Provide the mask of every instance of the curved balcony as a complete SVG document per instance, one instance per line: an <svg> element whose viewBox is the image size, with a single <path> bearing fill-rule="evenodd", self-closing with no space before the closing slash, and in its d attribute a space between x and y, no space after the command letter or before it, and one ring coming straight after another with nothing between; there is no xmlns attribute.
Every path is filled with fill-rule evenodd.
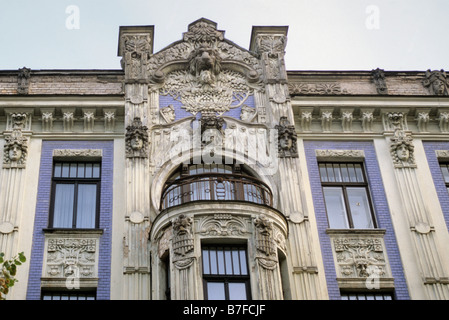
<svg viewBox="0 0 449 320"><path fill-rule="evenodd" d="M187 176L167 183L161 198L161 210L195 201L244 201L263 205L272 206L272 194L268 186L258 179L248 176L233 174L219 174L207 173Z"/></svg>

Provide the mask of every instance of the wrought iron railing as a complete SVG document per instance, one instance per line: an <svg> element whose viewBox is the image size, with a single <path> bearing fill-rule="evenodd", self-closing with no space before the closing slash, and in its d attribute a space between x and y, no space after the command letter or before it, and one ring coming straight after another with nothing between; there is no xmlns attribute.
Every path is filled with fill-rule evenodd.
<svg viewBox="0 0 449 320"><path fill-rule="evenodd" d="M184 177L167 183L161 198L161 210L194 201L243 201L272 206L272 194L268 186L258 179L248 176L228 174L218 174L208 173L189 176Z"/></svg>

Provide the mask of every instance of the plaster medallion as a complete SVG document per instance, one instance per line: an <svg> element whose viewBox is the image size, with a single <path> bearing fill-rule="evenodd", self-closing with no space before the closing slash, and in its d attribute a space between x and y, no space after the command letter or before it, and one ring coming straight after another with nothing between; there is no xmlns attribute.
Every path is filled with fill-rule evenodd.
<svg viewBox="0 0 449 320"><path fill-rule="evenodd" d="M431 229L430 225L424 222L419 222L415 225L415 229L418 233L425 234L429 233L431 230Z"/></svg>
<svg viewBox="0 0 449 320"><path fill-rule="evenodd" d="M12 233L14 229L14 225L12 223L5 221L7 222L4 222L0 223L0 233L7 234Z"/></svg>
<svg viewBox="0 0 449 320"><path fill-rule="evenodd" d="M303 213L299 212L295 212L291 214L290 217L289 217L292 222L298 224L302 223L304 221L304 217Z"/></svg>
<svg viewBox="0 0 449 320"><path fill-rule="evenodd" d="M140 212L135 211L130 214L129 218L132 223L138 224L143 222L144 220L144 215Z"/></svg>

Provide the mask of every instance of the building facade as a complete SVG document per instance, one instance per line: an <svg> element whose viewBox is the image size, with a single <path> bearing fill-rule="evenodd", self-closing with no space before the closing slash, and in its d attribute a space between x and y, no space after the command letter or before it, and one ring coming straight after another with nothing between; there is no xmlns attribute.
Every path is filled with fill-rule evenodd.
<svg viewBox="0 0 449 320"><path fill-rule="evenodd" d="M254 26L248 50L226 39L216 23L203 18L191 23L179 41L153 53L154 26L120 27L117 55L121 57L121 70L0 70L0 143L4 151L0 179L0 250L8 257L23 251L28 261L18 269L17 282L7 299L200 300L204 299L303 300L353 299L444 300L449 298L449 117L448 78L443 70L399 72L378 69L369 71L288 71L284 64L288 26Z"/></svg>

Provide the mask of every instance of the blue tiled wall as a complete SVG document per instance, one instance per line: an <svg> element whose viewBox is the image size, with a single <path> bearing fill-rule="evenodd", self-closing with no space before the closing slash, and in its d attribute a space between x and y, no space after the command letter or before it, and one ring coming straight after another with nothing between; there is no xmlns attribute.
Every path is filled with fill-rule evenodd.
<svg viewBox="0 0 449 320"><path fill-rule="evenodd" d="M406 284L401 261L384 189L373 143L369 141L305 141L304 145L316 217L326 276L329 296L331 300L341 299L340 292L336 279L336 272L332 252L330 238L325 232L328 227L325 205L320 180L315 150L319 149L362 150L365 152L365 167L376 217L378 227L386 230L384 239L393 277L395 282L395 289L396 299L400 300L409 299L408 290Z"/></svg>
<svg viewBox="0 0 449 320"><path fill-rule="evenodd" d="M440 203L446 223L446 227L447 227L449 231L449 194L447 191L443 176L440 167L435 151L438 150L449 150L449 142L423 142L424 149L427 157L429 167L435 186Z"/></svg>
<svg viewBox="0 0 449 320"><path fill-rule="evenodd" d="M33 237L33 243L30 261L30 273L28 282L27 295L27 300L39 300L41 295L40 280L41 276L44 251L44 236L43 229L48 228L48 222L50 203L52 168L52 157L53 149L103 149L102 166L100 210L100 218L99 227L104 230L100 239L99 252L99 264L98 275L99 279L97 291L97 299L102 300L110 298L111 255L112 218L113 176L113 141L43 141L42 147L36 210Z"/></svg>

